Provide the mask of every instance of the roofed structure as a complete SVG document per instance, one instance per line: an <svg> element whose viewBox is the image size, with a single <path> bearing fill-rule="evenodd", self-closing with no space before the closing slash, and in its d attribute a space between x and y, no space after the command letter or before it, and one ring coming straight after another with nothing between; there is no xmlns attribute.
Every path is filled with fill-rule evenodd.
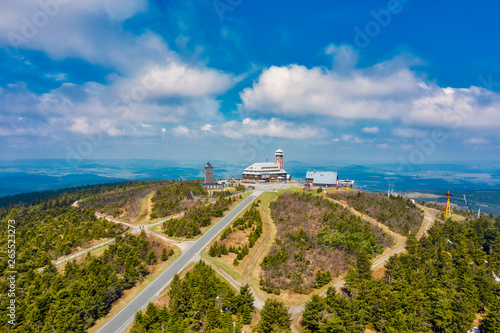
<svg viewBox="0 0 500 333"><path fill-rule="evenodd" d="M339 183L338 172L328 171L307 171L306 176L306 183L311 184L315 186L324 186L329 187L338 186Z"/></svg>
<svg viewBox="0 0 500 333"><path fill-rule="evenodd" d="M283 168L283 160L284 154L282 150L278 149L275 153L275 162L263 162L255 163L246 168L243 173L243 180L252 182L263 181L279 181L288 180L291 178L288 174Z"/></svg>

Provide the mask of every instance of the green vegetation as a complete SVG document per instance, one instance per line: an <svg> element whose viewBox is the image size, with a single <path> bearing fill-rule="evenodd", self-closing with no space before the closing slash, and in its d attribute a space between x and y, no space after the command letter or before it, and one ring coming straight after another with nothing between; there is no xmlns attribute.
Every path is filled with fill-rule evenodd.
<svg viewBox="0 0 500 333"><path fill-rule="evenodd" d="M202 261L196 264L193 270L187 273L182 280L177 274L171 282L168 294L169 298L169 305L160 308L150 303L144 314L138 311L131 333L190 332L194 331L205 332L225 332L229 333L240 332L243 324L250 324L252 317L254 299L250 292L250 287L246 285L241 287L237 294L228 283L218 278L214 270Z"/></svg>
<svg viewBox="0 0 500 333"><path fill-rule="evenodd" d="M308 293L314 286L318 287L328 283L332 276L337 276L346 271L359 251L364 249L371 255L381 253L384 247L392 245L393 239L377 227L372 225L351 213L348 209L318 196L301 193L283 193L277 201L270 203L271 214L277 228L277 237L268 255L264 258L262 263L263 275L260 282L261 288L270 293L279 293L279 289L288 289L300 293ZM319 280L316 272L319 268L322 272Z"/></svg>
<svg viewBox="0 0 500 333"><path fill-rule="evenodd" d="M240 184L237 184L235 187L235 191L244 191L246 189L244 185Z"/></svg>
<svg viewBox="0 0 500 333"><path fill-rule="evenodd" d="M46 265L61 256L70 254L76 247L84 245L89 241L119 235L125 230L122 226L106 220L97 218L91 209L83 209L71 206L71 200L64 196L31 207L13 206L8 213L4 211L1 215L2 222L0 229L3 235L7 235L6 226L6 220L16 220L16 242L18 270L25 271ZM5 252L0 263L0 268L2 272L6 269L7 263ZM3 249L7 248L8 237L1 237L0 245Z"/></svg>
<svg viewBox="0 0 500 333"><path fill-rule="evenodd" d="M201 186L202 180L188 180L186 181L173 181L168 183L157 189L155 194L152 199L153 205L152 211L155 217L165 217L185 210L187 207L186 203L182 204L182 201L186 198L190 191L195 195L206 195L209 193Z"/></svg>
<svg viewBox="0 0 500 333"><path fill-rule="evenodd" d="M128 220L129 219L135 217L140 208L140 199L157 186L148 182L142 183L140 183L133 186L123 187L119 187L109 192L100 193L96 195L80 200L78 206L84 208L91 208L100 212L101 213L111 215L116 218L125 213Z"/></svg>
<svg viewBox="0 0 500 333"><path fill-rule="evenodd" d="M163 223L163 231L170 237L182 237L191 238L201 233L201 227L206 227L210 225L212 217L222 217L224 213L229 207L233 201L231 198L221 198L212 204L195 206L187 210L181 218L172 219L168 220Z"/></svg>
<svg viewBox="0 0 500 333"><path fill-rule="evenodd" d="M124 290L131 288L148 274L146 267L146 261L151 251L160 253L163 247L154 240L149 240L144 232L139 237L128 234L116 237L116 241L100 256L94 257L87 255L85 262L81 264L71 261L67 263L63 274L58 273L55 267L50 264L42 270L33 269L47 263L41 261L35 262L27 258L34 252L32 248L19 245L18 250L18 256L19 260L16 287L17 291L16 296L17 316L16 325L10 328L10 332L84 332L99 318L107 314L113 302L120 298ZM0 301L0 315L7 317L7 306L10 298L4 297ZM9 289L8 281L2 278L0 284L1 295L6 295ZM2 331L8 332L7 322L2 320ZM24 235L17 239L23 239ZM2 263L7 262L3 258ZM4 266L2 272L6 272Z"/></svg>
<svg viewBox="0 0 500 333"><path fill-rule="evenodd" d="M358 191L356 192L337 191L327 195L333 199L346 201L350 206L357 210L366 214L393 229L393 231L406 236L409 232L416 233L421 225L423 218L423 214L419 208L410 201L399 196L392 196L388 197L384 194Z"/></svg>
<svg viewBox="0 0 500 333"><path fill-rule="evenodd" d="M127 181L123 182L107 183L65 188L54 190L48 190L33 192L31 192L5 196L0 198L0 207L8 207L12 205L20 205L27 206L40 204L44 201L49 201L61 196L72 196L73 201L101 193L112 191L118 188L129 187L147 183L143 181ZM149 184L156 184L162 182L150 181Z"/></svg>
<svg viewBox="0 0 500 333"><path fill-rule="evenodd" d="M349 271L345 288L346 295L336 293L331 288L325 297L315 296L306 304L303 316L302 326L306 332L364 332L367 325L378 332L465 332L471 328L477 313L483 314L482 328L484 332L498 332L500 320L500 285L494 281L493 273L497 275L500 270L500 217L494 219L483 217L477 220L458 223L449 219L443 224L439 223L433 226L427 236L418 241L411 234L407 240L407 254L393 256L386 265L387 270L383 279L373 279L370 268L370 258L365 251L358 253L356 266Z"/></svg>
<svg viewBox="0 0 500 333"><path fill-rule="evenodd" d="M284 306L284 303L272 298L268 298L265 302L264 306L261 311L261 318L258 324L257 328L257 332L261 333L282 332L291 332L290 327L291 322L290 315L288 311L289 309Z"/></svg>
<svg viewBox="0 0 500 333"><path fill-rule="evenodd" d="M234 265L239 265L238 261L243 259L249 252L249 248L252 248L260 237L262 233L263 223L258 207L260 203L260 200L251 205L250 209L245 212L242 217L235 220L231 226L225 229L220 237L219 242L216 242L210 247L209 254L212 257L224 255L228 255L230 253L235 253L237 256L233 262ZM224 241L233 231L237 230L244 231L250 229L252 229L248 236L248 244L246 244L242 247L240 246L237 248L230 244L228 249ZM219 244L220 241L223 244Z"/></svg>

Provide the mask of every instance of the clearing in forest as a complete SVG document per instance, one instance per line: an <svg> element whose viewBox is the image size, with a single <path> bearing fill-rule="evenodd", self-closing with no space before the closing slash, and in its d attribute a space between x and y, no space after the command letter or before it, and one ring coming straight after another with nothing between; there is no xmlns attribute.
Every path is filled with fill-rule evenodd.
<svg viewBox="0 0 500 333"><path fill-rule="evenodd" d="M362 248L372 255L382 254L383 248L393 245L393 239L380 228L367 222L340 205L318 196L300 193L283 193L277 200L270 205L272 217L277 229L277 235L269 253L262 261L261 289L278 294L281 289L290 290L299 293L308 293L314 288L320 288L331 281L335 277L347 271L354 261L355 256Z"/></svg>

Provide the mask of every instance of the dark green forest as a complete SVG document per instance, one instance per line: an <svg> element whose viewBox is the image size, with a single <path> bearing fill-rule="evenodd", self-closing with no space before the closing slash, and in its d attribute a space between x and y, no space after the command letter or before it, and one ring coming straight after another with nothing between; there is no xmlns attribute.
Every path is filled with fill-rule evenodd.
<svg viewBox="0 0 500 333"><path fill-rule="evenodd" d="M500 219L482 218L461 224L448 219L444 224L438 223L431 228L428 235L417 242L413 234L408 237L406 246L409 253L392 256L386 265L387 270L383 278L377 279L372 277L370 256L364 251L358 253L355 267L348 272L344 293L338 293L330 289L325 297L315 296L306 304L303 315L302 326L308 332L364 332L367 325L378 332L465 332L473 326L473 322L478 313L483 317L482 324L483 332L500 332L500 284L493 279L500 271Z"/></svg>
<svg viewBox="0 0 500 333"><path fill-rule="evenodd" d="M195 195L206 195L209 193L201 186L202 180L187 180L180 182L173 182L158 188L152 199L153 204L153 214L152 218L168 216L180 212L186 208L181 205L181 201L186 198L190 191Z"/></svg>
<svg viewBox="0 0 500 333"><path fill-rule="evenodd" d="M60 196L69 194L76 200L84 198L104 192L109 192L121 188L138 186L147 183L153 186L162 181L124 181L122 182L106 183L74 187L69 187L60 189L39 191L35 192L30 192L0 197L0 207L7 207L21 204L27 206L39 204L44 201L48 201Z"/></svg>
<svg viewBox="0 0 500 333"><path fill-rule="evenodd" d="M384 194L378 193L355 191L337 191L332 193L328 193L328 197L338 200L344 200L352 207L357 210L366 214L391 228L394 231L402 235L406 236L409 232L413 233L417 232L423 220L423 213L416 205L400 196L392 196L388 197Z"/></svg>
<svg viewBox="0 0 500 333"><path fill-rule="evenodd" d="M72 199L63 196L31 207L17 206L12 207L9 212L0 212L2 221L0 228L2 235L7 235L7 220L16 220L16 242L18 269L27 270L44 266L61 256L70 254L73 249L83 245L92 240L107 237L113 237L120 234L124 231L124 227L104 219L98 219L91 209L83 209L71 206ZM7 251L2 251L0 267L3 273L7 265ZM7 237L1 237L0 244L3 250L7 248Z"/></svg>
<svg viewBox="0 0 500 333"><path fill-rule="evenodd" d="M201 233L201 229L200 228L209 226L211 224L212 218L222 217L224 213L235 199L230 197L226 198L221 197L214 204L199 204L187 210L183 216L179 218L175 218L165 221L162 226L164 233L170 237L182 237L191 238Z"/></svg>
<svg viewBox="0 0 500 333"><path fill-rule="evenodd" d="M123 291L132 287L148 274L147 264L166 259L173 249L167 248L156 240L147 238L144 233L140 236L122 235L126 227L96 217L92 208L73 207L72 203L76 200L110 190L109 186L99 186L87 188L72 192L64 192L53 198L47 198L37 204L23 203L0 208L0 230L4 236L0 240L1 251L0 315L6 318L7 305L11 297L6 297L9 287L6 278L7 271L13 270L8 265L8 251L15 251L15 262L10 262L16 270L16 325L11 328L11 332L83 332L99 318L108 312L113 302L121 296ZM86 247L90 241L114 236L115 242L99 257L87 256L84 263L68 262L62 274L50 263L64 255L70 254L78 247ZM5 319L0 326L0 331L7 331L7 323ZM7 237L8 233L16 236L15 240Z"/></svg>
<svg viewBox="0 0 500 333"><path fill-rule="evenodd" d="M254 305L254 299L248 285L242 286L238 293L225 281L217 276L214 270L202 261L199 261L191 271L187 272L184 278L175 275L171 283L168 293L168 306L158 307L150 303L144 313L137 312L131 333L161 333L166 332L173 333L196 332L224 332L228 333L241 332L242 326L251 322Z"/></svg>
<svg viewBox="0 0 500 333"><path fill-rule="evenodd" d="M64 273L60 274L52 264L45 266L43 270L35 269L36 265L28 267L23 264L21 259L17 271L17 287L18 293L16 298L17 314L17 324L11 328L11 332L83 332L94 324L95 320L107 314L113 302L120 298L124 290L131 288L148 274L146 263L150 258L151 251L162 252L162 246L155 241L148 238L144 232L139 237L128 234L116 237L116 241L107 248L103 255L97 257L87 256L85 262L77 265L74 261L67 262ZM6 317L7 305L10 298L2 297L0 304L0 315ZM0 286L1 294L5 296L9 288L6 280L2 279ZM19 259L24 257L24 250L18 247ZM7 331L7 321L2 321L3 330Z"/></svg>
<svg viewBox="0 0 500 333"><path fill-rule="evenodd" d="M264 258L261 266L264 273L260 281L262 289L268 292L279 293L279 289L287 289L302 293L309 293L314 286L324 285L326 280L333 276L337 276L345 272L353 262L356 254L363 248L373 255L381 253L384 247L392 245L393 239L377 227L372 225L353 214L347 209L324 198L308 194L290 193L284 193L274 202L270 204L272 218L277 228L277 236L269 254ZM317 275L317 269L322 272Z"/></svg>

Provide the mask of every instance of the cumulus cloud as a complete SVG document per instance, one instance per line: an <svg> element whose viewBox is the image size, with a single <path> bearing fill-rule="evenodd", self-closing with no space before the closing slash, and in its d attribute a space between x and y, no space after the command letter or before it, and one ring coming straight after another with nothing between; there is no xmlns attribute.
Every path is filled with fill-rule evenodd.
<svg viewBox="0 0 500 333"><path fill-rule="evenodd" d="M231 75L213 69L201 67L193 67L183 63L171 61L167 61L162 65L155 64L147 65L137 74L128 78L118 79L113 89L124 92L128 92L129 98L139 100L165 98L176 96L191 97L196 97L221 94L225 92L234 85L234 81Z"/></svg>
<svg viewBox="0 0 500 333"><path fill-rule="evenodd" d="M341 140L347 142L358 144L363 143L364 141L358 137L355 136L350 134L343 134L339 140L333 142L337 142Z"/></svg>
<svg viewBox="0 0 500 333"><path fill-rule="evenodd" d="M206 124L200 127L201 131L206 132L214 132L213 127L215 127L211 124Z"/></svg>
<svg viewBox="0 0 500 333"><path fill-rule="evenodd" d="M326 131L323 129L314 127L307 125L299 125L281 120L277 118L265 119L256 119L246 118L241 122L235 121L231 121L221 124L220 129L221 134L227 137L237 139L252 135L257 136L264 136L293 139L304 139L319 138L326 135Z"/></svg>
<svg viewBox="0 0 500 333"><path fill-rule="evenodd" d="M406 138L421 138L427 136L427 132L426 131L412 128L395 128L392 133L396 136Z"/></svg>
<svg viewBox="0 0 500 333"><path fill-rule="evenodd" d="M189 137L196 136L196 131L187 128L187 127L180 125L182 126L175 127L172 131L175 136L185 137Z"/></svg>
<svg viewBox="0 0 500 333"><path fill-rule="evenodd" d="M493 127L500 122L500 94L479 87L461 88L441 87L418 76L406 61L396 58L367 68L353 68L347 73L339 73L334 70L320 67L307 68L296 64L281 67L273 66L263 71L252 87L246 88L240 93L242 101L241 110L251 113L292 116L306 116L314 115L348 119L397 120L406 124L425 126L440 126L454 128L461 127Z"/></svg>
<svg viewBox="0 0 500 333"><path fill-rule="evenodd" d="M156 86L148 86L151 82L143 81L141 76L126 78L119 76L113 76L107 85L94 82L89 82L79 85L68 82L62 83L59 87L38 95L30 91L24 83L10 84L0 89L0 112L5 114L29 115L45 120L48 131L58 132L64 130L75 133L87 133L100 130L111 135L126 135L135 136L154 135L154 131L145 131L154 126L149 123L177 123L193 119L208 121L216 119L219 114L220 101L216 100L216 95L225 92L232 84L231 76L205 67L194 67L172 62L168 68L180 72L167 78L164 73L157 77ZM100 128L102 120L108 122L113 119L113 127Z"/></svg>
<svg viewBox="0 0 500 333"><path fill-rule="evenodd" d="M379 128L376 126L374 127L364 127L362 130L362 132L370 134L377 134L379 132Z"/></svg>
<svg viewBox="0 0 500 333"><path fill-rule="evenodd" d="M44 52L54 59L62 59L68 57L76 57L97 64L101 64L121 68L128 68L133 65L130 60L141 60L141 55L148 54L148 57L158 56L167 50L165 43L156 35L148 32L138 37L123 30L121 23L127 19L147 9L147 0L98 0L76 1L47 1L29 0L23 1L7 0L0 3L0 45L13 47L21 49L39 50Z"/></svg>

